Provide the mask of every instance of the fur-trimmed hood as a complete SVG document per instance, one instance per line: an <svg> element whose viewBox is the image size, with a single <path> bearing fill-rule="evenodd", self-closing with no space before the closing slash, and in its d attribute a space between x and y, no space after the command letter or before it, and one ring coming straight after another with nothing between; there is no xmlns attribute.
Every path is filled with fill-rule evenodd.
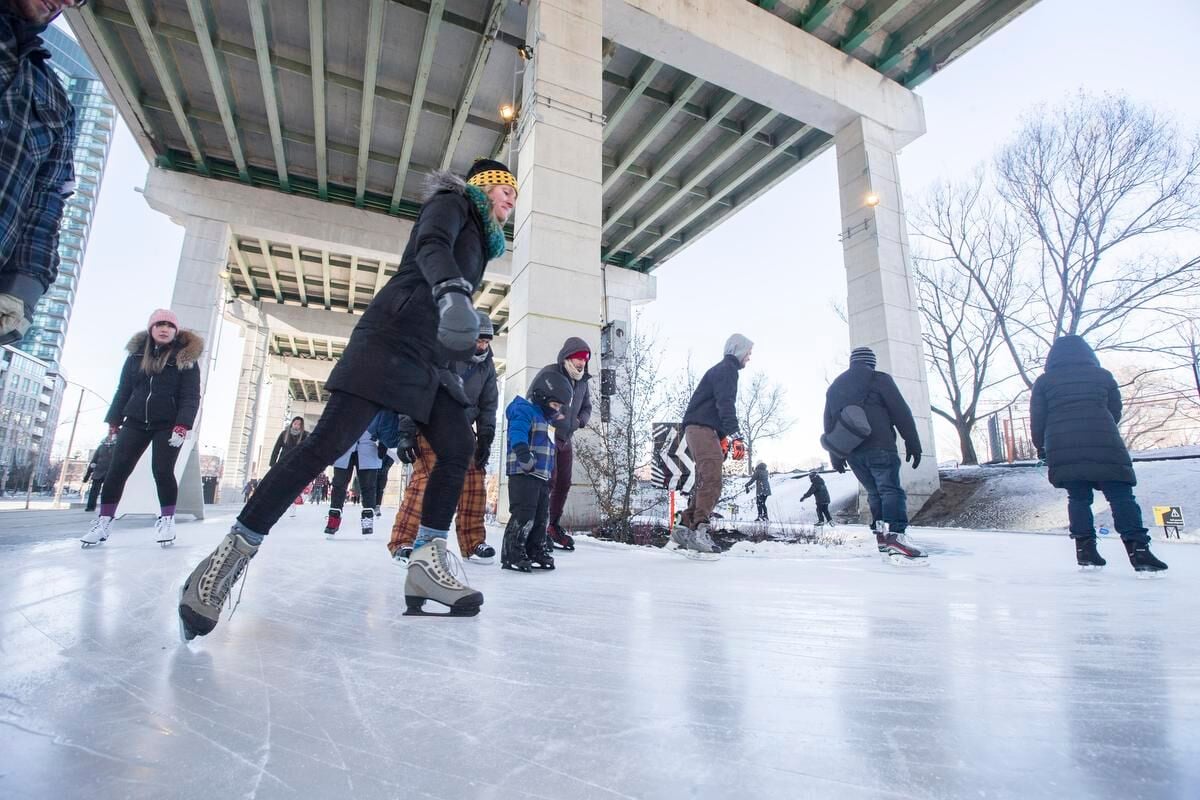
<svg viewBox="0 0 1200 800"><path fill-rule="evenodd" d="M465 196L467 184L464 179L448 170L437 170L428 175L425 185L425 201L439 192L446 191L454 192Z"/></svg>
<svg viewBox="0 0 1200 800"><path fill-rule="evenodd" d="M180 329L171 345L176 350L175 357L175 363L178 369L189 369L196 366L204 350L204 339L194 332L186 329ZM132 336L126 347L127 351L132 355L140 355L143 351L149 335L149 331L139 331Z"/></svg>

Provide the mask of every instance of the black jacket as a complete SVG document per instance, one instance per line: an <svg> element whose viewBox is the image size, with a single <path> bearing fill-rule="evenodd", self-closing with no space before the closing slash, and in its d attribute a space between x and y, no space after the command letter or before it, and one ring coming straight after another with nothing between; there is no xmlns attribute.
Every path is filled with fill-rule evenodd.
<svg viewBox="0 0 1200 800"><path fill-rule="evenodd" d="M877 449L896 451L896 432L903 439L908 453L921 453L921 444L911 411L891 376L861 363L855 363L835 379L827 390L824 414L824 433L832 431L839 413L848 405L862 404L873 432L854 450Z"/></svg>
<svg viewBox="0 0 1200 800"><path fill-rule="evenodd" d="M765 464L760 464L754 471L750 478L745 485L747 489L754 485L756 486L756 496L763 497L772 495L769 474Z"/></svg>
<svg viewBox="0 0 1200 800"><path fill-rule="evenodd" d="M736 407L739 373L743 365L736 356L726 355L721 361L706 372L697 386L684 414L683 426L694 425L707 427L715 431L720 438L738 432L739 426L736 414Z"/></svg>
<svg viewBox="0 0 1200 800"><path fill-rule="evenodd" d="M272 450L269 461L269 466L273 467L281 457L285 456L306 439L309 433L307 430L302 430L298 436L291 436L290 425L282 431L281 431Z"/></svg>
<svg viewBox="0 0 1200 800"><path fill-rule="evenodd" d="M1030 419L1034 444L1040 451L1044 448L1051 484L1061 489L1066 483L1111 481L1136 485L1136 479L1131 460L1118 428L1122 410L1120 391L1111 373L1101 367L1095 353L1080 336L1064 336L1055 341L1047 357L1045 372L1035 381L1030 402Z"/></svg>
<svg viewBox="0 0 1200 800"><path fill-rule="evenodd" d="M438 369L448 367L450 360L464 354L447 354L437 341L438 315L431 288L445 279L463 278L477 291L488 259L486 222L466 192L466 182L448 173L435 173L432 195L426 200L413 227L398 271L373 299L353 331L343 355L326 381L327 390L348 392L426 424L439 386Z"/></svg>
<svg viewBox="0 0 1200 800"><path fill-rule="evenodd" d="M565 341L558 355L556 363L545 367L539 371L538 375L548 371L556 371L570 381L574 390L571 408L564 411L565 422L554 426L556 443L564 444L569 443L575 431L587 426L592 412L592 405L590 399L590 383L591 375L585 366L584 374L579 381L573 380L564 365L568 355L585 350L590 352L590 348L581 337L569 337Z"/></svg>
<svg viewBox="0 0 1200 800"><path fill-rule="evenodd" d="M494 358L490 346L484 359L480 361L469 359L457 362L454 366L454 370L462 380L464 391L470 403L466 410L468 421L474 425L478 438L486 437L489 441L494 437L498 404L498 393L497 378Z"/></svg>
<svg viewBox="0 0 1200 800"><path fill-rule="evenodd" d="M93 481L98 482L103 482L111 463L112 456L114 448L112 443L107 437L102 444L97 447L89 464L86 473L83 478L83 482Z"/></svg>
<svg viewBox="0 0 1200 800"><path fill-rule="evenodd" d="M156 375L149 375L141 370L142 353L149 333L143 330L132 337L126 348L129 353L124 364L116 393L105 419L110 425L133 425L146 430L159 430L182 426L189 429L193 427L200 403L200 373L198 362L203 351L204 341L199 335L187 330L180 330L170 346L173 352L162 372Z"/></svg>
<svg viewBox="0 0 1200 800"><path fill-rule="evenodd" d="M824 480L818 475L809 475L811 483L810 488L800 499L801 502L811 496L813 496L816 503L826 505L830 503L830 496Z"/></svg>

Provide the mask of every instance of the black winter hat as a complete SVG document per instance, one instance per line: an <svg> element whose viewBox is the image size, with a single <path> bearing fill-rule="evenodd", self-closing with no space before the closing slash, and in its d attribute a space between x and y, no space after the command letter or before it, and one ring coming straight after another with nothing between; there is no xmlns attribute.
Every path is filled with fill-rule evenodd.
<svg viewBox="0 0 1200 800"><path fill-rule="evenodd" d="M567 407L573 400L573 388L569 378L556 371L544 370L535 377L529 389L528 396L529 400L539 406L547 407L550 401L556 401Z"/></svg>
<svg viewBox="0 0 1200 800"><path fill-rule="evenodd" d="M849 360L850 364L861 363L865 364L875 370L877 362L875 352L869 347L859 347L852 350Z"/></svg>
<svg viewBox="0 0 1200 800"><path fill-rule="evenodd" d="M473 163L466 176L467 183L474 185L484 185L495 184L510 185L516 188L516 178L506 165L501 162L490 159L478 159Z"/></svg>

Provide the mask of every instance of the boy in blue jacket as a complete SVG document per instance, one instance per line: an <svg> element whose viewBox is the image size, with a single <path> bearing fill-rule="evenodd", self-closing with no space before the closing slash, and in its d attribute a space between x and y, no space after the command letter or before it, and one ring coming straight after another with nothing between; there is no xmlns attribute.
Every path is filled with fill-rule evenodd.
<svg viewBox="0 0 1200 800"><path fill-rule="evenodd" d="M546 536L551 476L554 468L555 448L553 426L565 420L561 409L570 406L573 398L573 389L569 380L561 374L544 371L535 378L528 392L528 400L518 395L510 403L505 411L508 422L507 466L510 518L504 536L501 553L501 568L530 572L533 566L546 570L554 569L554 562L547 546Z"/></svg>

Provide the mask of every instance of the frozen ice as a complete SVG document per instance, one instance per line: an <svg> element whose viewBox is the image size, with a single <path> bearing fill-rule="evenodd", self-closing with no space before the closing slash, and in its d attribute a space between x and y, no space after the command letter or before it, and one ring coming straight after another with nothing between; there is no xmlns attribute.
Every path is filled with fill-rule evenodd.
<svg viewBox="0 0 1200 800"><path fill-rule="evenodd" d="M1155 543L1170 570L1162 580L1137 580L1116 540L1100 541L1108 568L1084 574L1075 567L1071 542L1063 536L913 530L913 539L932 553L928 570L898 570L872 554L864 529L842 526L852 545L811 559L802 548L700 564L654 550L581 541L551 573L520 574L469 564L464 568L487 599L478 618L449 620L402 617L404 571L387 558L383 532L364 538L354 527L326 541L319 508L306 505L295 519L284 518L251 564L241 606L209 636L184 646L176 637L175 608L179 582L228 527L229 509L202 523L181 522L174 548L157 547L150 518L119 521L107 545L82 551L75 540L89 520L82 512L6 512L0 515L0 792L4 798L872 798L1200 798L1200 547Z"/></svg>

